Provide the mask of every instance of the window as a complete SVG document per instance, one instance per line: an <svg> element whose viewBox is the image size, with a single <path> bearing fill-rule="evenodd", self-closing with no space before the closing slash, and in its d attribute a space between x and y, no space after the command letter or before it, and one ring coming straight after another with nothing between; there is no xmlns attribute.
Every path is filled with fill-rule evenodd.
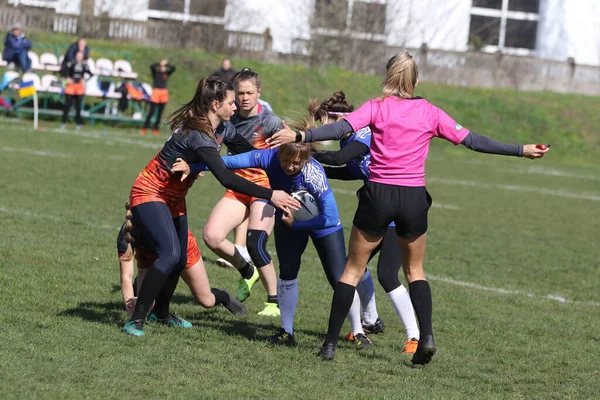
<svg viewBox="0 0 600 400"><path fill-rule="evenodd" d="M149 9L154 10L173 12L178 12L183 13L185 6L185 0L149 0Z"/></svg>
<svg viewBox="0 0 600 400"><path fill-rule="evenodd" d="M354 31L381 34L385 33L386 17L386 3L368 3L355 1L353 5L351 21L351 29Z"/></svg>
<svg viewBox="0 0 600 400"><path fill-rule="evenodd" d="M532 50L535 49L537 26L537 21L528 21L513 19L507 19L506 26L505 47L516 48L523 48Z"/></svg>
<svg viewBox="0 0 600 400"><path fill-rule="evenodd" d="M500 18L472 15L469 35L471 42L472 42L478 39L487 45L497 46L499 42L499 36L501 20Z"/></svg>
<svg viewBox="0 0 600 400"><path fill-rule="evenodd" d="M472 5L474 7L488 8L501 10L502 6L502 0L473 0Z"/></svg>
<svg viewBox="0 0 600 400"><path fill-rule="evenodd" d="M473 47L481 48L485 51L507 50L516 52L520 54L527 54L528 51L535 50L537 35L537 29L539 17L539 0L472 0L471 19L469 31L469 42Z"/></svg>
<svg viewBox="0 0 600 400"><path fill-rule="evenodd" d="M329 29L346 30L346 18L348 10L348 4L346 0L315 0L315 12L313 16L313 25L316 27Z"/></svg>
<svg viewBox="0 0 600 400"><path fill-rule="evenodd" d="M203 15L221 17L225 15L226 0L191 0L190 3L190 8L189 13L193 15Z"/></svg>
<svg viewBox="0 0 600 400"><path fill-rule="evenodd" d="M539 13L539 0L510 0L508 4L508 11L518 11L530 13Z"/></svg>

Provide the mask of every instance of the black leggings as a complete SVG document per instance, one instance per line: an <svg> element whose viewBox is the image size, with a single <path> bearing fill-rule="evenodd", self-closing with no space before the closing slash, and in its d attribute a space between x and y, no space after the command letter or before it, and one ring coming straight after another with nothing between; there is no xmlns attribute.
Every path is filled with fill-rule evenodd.
<svg viewBox="0 0 600 400"><path fill-rule="evenodd" d="M157 258L148 272L142 284L135 310L130 320L144 319L150 310L151 303L156 300L154 308L158 317L163 318L168 315L170 302L178 282L180 274L187 262L188 223L186 215L172 219L170 211L166 204L161 202L148 202L136 206L131 209L135 225L139 226L146 240L156 253Z"/></svg>
<svg viewBox="0 0 600 400"><path fill-rule="evenodd" d="M304 253L310 236L319 256L328 281L333 289L345 269L346 253L343 230L341 229L323 237L316 238L312 237L309 231L293 230L277 218L274 229L275 237L275 243L280 266L279 278L283 280L293 280L297 278L300 267L302 254Z"/></svg>
<svg viewBox="0 0 600 400"><path fill-rule="evenodd" d="M75 120L77 125L82 125L81 110L82 95L65 95L65 104L63 109L62 124L66 123L71 106L74 102L75 108L75 114L76 112Z"/></svg>
<svg viewBox="0 0 600 400"><path fill-rule="evenodd" d="M154 114L156 108L158 108L158 114L154 125L154 129L158 129L166 103L157 103L151 102L150 110L144 123L143 128L146 129L149 127L151 118Z"/></svg>
<svg viewBox="0 0 600 400"><path fill-rule="evenodd" d="M369 262L376 254L380 252L377 267L378 281L387 293L392 291L401 286L401 284L398 276L402 263L402 254L400 246L398 243L398 237L394 226L388 227L383 239L379 245L372 253L369 259Z"/></svg>

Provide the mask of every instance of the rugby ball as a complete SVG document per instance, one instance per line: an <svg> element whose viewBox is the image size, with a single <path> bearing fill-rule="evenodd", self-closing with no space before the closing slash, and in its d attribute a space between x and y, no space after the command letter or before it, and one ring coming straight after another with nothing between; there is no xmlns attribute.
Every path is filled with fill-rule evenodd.
<svg viewBox="0 0 600 400"><path fill-rule="evenodd" d="M319 215L320 213L317 203L315 199L308 191L304 190L300 190L295 192L290 195L299 202L302 206L297 210L292 210L292 214L297 222L301 222L309 220Z"/></svg>

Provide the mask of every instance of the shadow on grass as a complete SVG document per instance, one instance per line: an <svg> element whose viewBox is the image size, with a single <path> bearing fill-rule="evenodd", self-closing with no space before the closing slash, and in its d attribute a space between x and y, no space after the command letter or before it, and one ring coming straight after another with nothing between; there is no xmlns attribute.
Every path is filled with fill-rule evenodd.
<svg viewBox="0 0 600 400"><path fill-rule="evenodd" d="M112 301L110 302L81 302L76 306L60 312L56 315L61 316L74 317L88 321L104 323L110 325L121 326L123 323L125 314L122 302Z"/></svg>

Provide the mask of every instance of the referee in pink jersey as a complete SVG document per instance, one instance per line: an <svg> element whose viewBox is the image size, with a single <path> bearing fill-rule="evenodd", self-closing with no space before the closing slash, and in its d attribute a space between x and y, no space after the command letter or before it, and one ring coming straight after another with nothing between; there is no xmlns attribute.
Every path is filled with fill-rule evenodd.
<svg viewBox="0 0 600 400"><path fill-rule="evenodd" d="M410 53L404 52L391 58L387 64L387 73L381 97L369 100L358 109L335 123L304 131L292 131L284 125L284 129L273 136L269 142L274 147L290 141L316 141L341 138L347 134L368 126L372 132L370 153L371 159L369 179L359 191L359 204L354 218L345 270L335 288L330 315L327 336L319 353L322 358L329 360L334 358L340 331L353 299L356 286L363 275L371 253L378 246L391 222L395 222L398 239L403 255L403 268L409 286L411 299L420 325L421 339L411 361L415 364L427 364L436 351L432 326L432 299L430 287L424 275L423 262L427 236L428 214L432 199L425 187L425 164L431 139L438 137L478 152L535 159L542 157L549 149L542 145L531 144L520 146L501 143L490 138L470 131L456 122L442 110L422 98L413 95L418 79L417 65Z"/></svg>

